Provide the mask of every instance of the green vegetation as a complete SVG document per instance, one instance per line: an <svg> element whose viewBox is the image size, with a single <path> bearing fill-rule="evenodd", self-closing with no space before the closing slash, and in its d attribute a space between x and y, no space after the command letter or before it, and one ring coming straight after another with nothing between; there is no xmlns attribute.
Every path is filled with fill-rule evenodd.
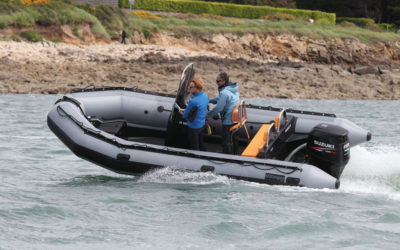
<svg viewBox="0 0 400 250"><path fill-rule="evenodd" d="M342 17L338 17L337 20L338 24L349 27L349 23L351 23L357 26L369 29L370 30L384 32L382 31L396 32L397 28L395 24L383 23L376 24L374 20L369 18L354 18Z"/></svg>
<svg viewBox="0 0 400 250"><path fill-rule="evenodd" d="M312 24L297 15L298 12L290 13L282 12L270 14L259 19L254 19L227 17L214 14L205 14L198 9L201 14L192 14L196 8L186 4L195 2L186 0L136 0L134 4L161 3L168 3L167 7L173 3L179 2L186 8L193 8L186 14L182 14L163 12L157 14L144 11L131 11L110 6L101 5L94 8L87 4L73 4L67 1L53 0L49 3L25 6L15 0L12 4L6 0L0 0L0 28L4 28L10 25L22 28L25 27L70 24L74 35L81 39L79 31L80 24L89 22L93 33L106 39L119 39L122 29L125 29L129 38L136 31L140 32L147 38L151 38L153 33L164 32L180 37L187 36L197 37L218 33L231 33L239 36L249 33L269 34L274 33L290 33L300 36L307 36L317 39L333 39L337 38L346 39L358 39L363 42L370 43L381 41L393 41L399 39L399 35L389 32L381 32L387 30L391 31L395 30L395 25L377 24L372 21L361 19L366 24L360 25L360 19L340 19L340 25L332 25L322 17L318 18L318 14L324 15L328 13L313 12L313 19L321 21ZM211 6L209 10L215 10L218 3L200 2ZM223 4L220 11L229 11L227 4ZM26 39L33 39L34 35L20 35ZM129 0L121 0L120 4L127 4ZM244 4L239 6L247 8Z"/></svg>
<svg viewBox="0 0 400 250"><path fill-rule="evenodd" d="M124 16L124 15L121 9L120 8L104 5L101 5L97 6L94 12L94 14L99 20L107 30L120 30L123 28L124 24L124 18L120 18Z"/></svg>
<svg viewBox="0 0 400 250"><path fill-rule="evenodd" d="M389 32L377 32L355 26L349 27L344 27L339 25L313 24L296 21L282 21L276 22L265 19L260 19L254 20L250 19L227 18L215 16L213 17L203 17L195 15L188 15L184 18L159 15L163 18L161 20L153 19L146 19L135 17L130 17L130 21L134 23L137 30L166 31L174 34L178 37L187 35L198 36L219 33L231 33L239 36L248 33L258 33L262 34L281 33L286 32L294 34L298 36L308 36L317 39L323 39L321 38L332 39L338 38L345 39L358 39L363 42L368 43L372 43L380 41L395 41L399 39L399 35Z"/></svg>
<svg viewBox="0 0 400 250"><path fill-rule="evenodd" d="M380 29L380 30L384 31L395 32L393 33L397 32L398 29L396 25L395 24L385 23L379 23L381 24L376 24Z"/></svg>
<svg viewBox="0 0 400 250"><path fill-rule="evenodd" d="M28 30L20 33L21 37L22 37L28 40L28 41L35 42L42 41L43 39L41 35L37 34L37 32L33 30Z"/></svg>
<svg viewBox="0 0 400 250"><path fill-rule="evenodd" d="M9 25L12 21L12 16L10 15L4 15L0 14L0 29L3 29Z"/></svg>
<svg viewBox="0 0 400 250"><path fill-rule="evenodd" d="M393 23L400 27L400 0L331 0L320 0L316 1L304 0L295 0L297 8L312 9L336 13L338 17L368 17L373 19L377 23Z"/></svg>
<svg viewBox="0 0 400 250"><path fill-rule="evenodd" d="M122 8L129 8L129 0L119 0L119 7Z"/></svg>
<svg viewBox="0 0 400 250"><path fill-rule="evenodd" d="M14 34L9 38L12 40L18 42L22 41L22 39L19 35L15 34Z"/></svg>
<svg viewBox="0 0 400 250"><path fill-rule="evenodd" d="M242 4L255 5L265 5L274 7L293 8L316 10L333 13L336 13L337 18L341 17L362 18L372 19L377 24L369 24L357 23L357 25L371 26L371 28L380 29L380 24L385 23L384 28L387 29L388 25L386 24L393 24L400 28L400 0L350 0L352 1L344 0L320 0L316 1L304 0L202 0L200 1L206 1ZM352 22L347 20L345 21Z"/></svg>
<svg viewBox="0 0 400 250"><path fill-rule="evenodd" d="M231 3L249 5L263 5L275 7L292 8L296 8L296 1L292 0L200 0L203 1L222 2L227 3Z"/></svg>
<svg viewBox="0 0 400 250"><path fill-rule="evenodd" d="M0 0L0 29L10 25L15 25L20 28L29 27L36 25L40 25L44 26L53 24L54 25L87 23L91 24L93 33L94 33L102 37L109 38L108 34L102 26L98 19L94 16L86 11L72 4L72 1L53 0L46 4L24 5L17 0L10 2L7 0Z"/></svg>
<svg viewBox="0 0 400 250"><path fill-rule="evenodd" d="M350 22L356 24L357 26L364 27L368 27L366 26L371 25L375 24L375 21L373 19L367 18L358 18L342 17L338 17L337 19L337 23L346 22Z"/></svg>
<svg viewBox="0 0 400 250"><path fill-rule="evenodd" d="M295 9L277 8L265 6L242 5L213 2L209 2L186 0L135 0L135 8L150 10L189 13L200 14L205 13L215 15L230 17L248 18L255 19L261 18L269 15L278 13L289 14L297 18L306 20L313 19L318 23L335 24L336 15L333 13L328 13L317 11Z"/></svg>
<svg viewBox="0 0 400 250"><path fill-rule="evenodd" d="M51 42L55 43L59 43L62 42L58 39L50 39Z"/></svg>

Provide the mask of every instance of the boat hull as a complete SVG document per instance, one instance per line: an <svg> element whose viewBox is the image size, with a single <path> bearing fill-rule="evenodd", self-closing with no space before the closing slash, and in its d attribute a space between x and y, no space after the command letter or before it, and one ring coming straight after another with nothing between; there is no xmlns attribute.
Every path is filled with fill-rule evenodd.
<svg viewBox="0 0 400 250"><path fill-rule="evenodd" d="M202 172L211 172L237 179L269 184L301 186L313 188L339 188L340 181L312 165L291 163L273 160L228 155L217 153L195 151L169 147L130 142L110 135L91 126L90 122L86 123L83 116L79 117L77 108L73 104L67 103L61 103L50 112L48 118L48 126L71 151L80 157L117 173L134 175L160 168L167 167L178 170ZM75 121L69 117L74 116Z"/></svg>
<svg viewBox="0 0 400 250"><path fill-rule="evenodd" d="M211 152L204 152L128 140L102 130L93 125L96 120L114 120L123 119L130 128L143 129L165 133L174 99L173 96L123 89L105 89L71 93L58 101L48 114L48 126L59 139L75 154L80 157L117 173L134 175L160 168L167 167L178 170L205 172L209 172L237 179L269 184L300 186L312 188L339 188L340 181L313 165L278 160L257 158ZM330 123L344 127L349 131L350 146L354 146L366 141L370 136L368 132L349 121L341 119L329 114L293 111L297 118L295 132L299 135L307 135L315 125L322 123ZM271 121L279 113L279 109L250 106L248 110L248 121L247 125L252 136L262 124ZM220 127L220 121L212 119L211 124L216 135Z"/></svg>

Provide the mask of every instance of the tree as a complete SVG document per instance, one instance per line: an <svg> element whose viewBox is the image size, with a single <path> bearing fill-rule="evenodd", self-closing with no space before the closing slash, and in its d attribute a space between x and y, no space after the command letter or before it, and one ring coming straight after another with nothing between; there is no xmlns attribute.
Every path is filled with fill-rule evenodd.
<svg viewBox="0 0 400 250"><path fill-rule="evenodd" d="M378 23L396 23L400 26L400 0L354 0L350 1L346 0L317 0L313 1L305 0L296 0L296 4L297 8L304 9L310 9L336 13L338 17L365 17L374 19Z"/></svg>

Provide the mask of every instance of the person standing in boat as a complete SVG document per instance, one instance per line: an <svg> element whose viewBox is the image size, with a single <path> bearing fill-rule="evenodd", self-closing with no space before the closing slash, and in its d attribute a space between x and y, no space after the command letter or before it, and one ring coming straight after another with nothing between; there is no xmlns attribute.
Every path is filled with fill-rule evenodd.
<svg viewBox="0 0 400 250"><path fill-rule="evenodd" d="M232 120L232 113L235 108L240 101L239 96L238 88L238 84L230 82L228 74L225 72L218 72L216 79L216 83L218 87L219 95L216 97L210 100L210 103L217 104L208 114L209 117L213 117L219 113L220 113L222 121L222 141L223 153L230 154L235 154L233 144L236 138L232 138L237 135L231 133L230 128L235 124Z"/></svg>
<svg viewBox="0 0 400 250"><path fill-rule="evenodd" d="M189 92L194 96L189 102L186 109L180 109L179 112L187 122L188 128L188 132L189 144L191 149L204 151L206 150L204 144L203 138L203 134L205 129L205 122L207 113L207 109L209 101L208 95L202 91L203 89L203 81L199 78L194 78L190 84L189 88Z"/></svg>

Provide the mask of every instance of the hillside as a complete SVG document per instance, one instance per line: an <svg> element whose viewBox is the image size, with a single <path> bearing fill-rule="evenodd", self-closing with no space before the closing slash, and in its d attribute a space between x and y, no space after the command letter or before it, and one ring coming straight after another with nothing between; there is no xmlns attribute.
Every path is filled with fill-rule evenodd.
<svg viewBox="0 0 400 250"><path fill-rule="evenodd" d="M79 88L91 86L122 86L132 88L137 88L171 94L175 94L183 68L190 62L194 62L196 67L196 75L204 79L206 92L212 95L216 94L215 76L218 71L223 70L228 72L233 80L239 82L242 97L306 98L313 99L372 99L391 100L400 98L400 70L389 65L385 67L354 67L349 70L348 66L309 63L300 61L281 61L257 60L246 57L229 57L219 53L202 50L181 48L174 46L144 45L122 45L118 43L83 45L72 45L61 43L43 42L39 43L11 42L0 42L0 93L65 93L74 88Z"/></svg>
<svg viewBox="0 0 400 250"><path fill-rule="evenodd" d="M134 13L113 8L107 20L95 16L97 21L90 21L94 16L90 15L74 24L56 22L45 25L34 24L23 27L16 25L8 25L0 30L0 36L5 40L26 40L20 35L29 32L37 35L38 43L15 42L7 41L0 42L0 93L65 93L74 88L91 85L135 87L175 94L182 68L189 62L195 62L198 69L197 74L206 80L206 87L211 92L216 93L214 78L217 71L222 70L229 72L234 80L240 83L243 97L311 98L324 99L378 99L387 100L400 98L400 36L392 33L371 31L355 27L335 26L289 20L283 21L234 19L215 16L139 11ZM121 28L126 29L129 36L127 45L119 44ZM102 28L92 29L100 24ZM105 10L100 6L96 11Z"/></svg>

